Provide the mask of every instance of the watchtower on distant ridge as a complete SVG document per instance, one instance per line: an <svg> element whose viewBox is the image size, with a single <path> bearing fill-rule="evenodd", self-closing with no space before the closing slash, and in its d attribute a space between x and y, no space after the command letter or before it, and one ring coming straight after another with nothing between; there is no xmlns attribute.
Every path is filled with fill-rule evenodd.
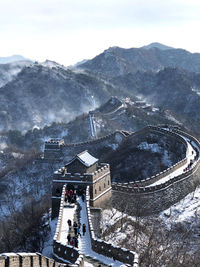
<svg viewBox="0 0 200 267"><path fill-rule="evenodd" d="M104 200L108 199L111 195L111 187L110 168L109 164L102 163L100 164L98 159L94 157L86 150L78 154L69 162L63 167L54 173L53 183L52 198L52 218L58 216L59 209L62 189L63 185L67 185L67 187L72 187L78 191L86 189L86 186L90 185L90 205L94 207L98 207Z"/></svg>
<svg viewBox="0 0 200 267"><path fill-rule="evenodd" d="M49 161L54 161L58 160L63 156L62 152L62 148L64 145L64 139L57 138L53 138L45 142L44 156L44 160L45 159Z"/></svg>

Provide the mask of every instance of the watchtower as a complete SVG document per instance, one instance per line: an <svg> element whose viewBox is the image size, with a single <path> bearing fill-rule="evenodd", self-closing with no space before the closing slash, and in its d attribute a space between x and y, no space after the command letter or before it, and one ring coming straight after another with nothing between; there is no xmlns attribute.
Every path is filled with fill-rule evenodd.
<svg viewBox="0 0 200 267"><path fill-rule="evenodd" d="M111 195L111 188L110 168L109 164L99 163L98 159L94 157L86 150L78 154L69 162L63 167L54 173L53 183L52 198L52 218L58 216L59 209L60 205L61 194L63 185L70 186L77 190L85 190L88 184L90 187L90 205L94 207L98 207L104 200L108 199Z"/></svg>
<svg viewBox="0 0 200 267"><path fill-rule="evenodd" d="M63 156L62 152L62 148L64 144L64 139L54 138L47 141L45 141L44 155L44 159L49 161L51 160L53 161L58 160Z"/></svg>

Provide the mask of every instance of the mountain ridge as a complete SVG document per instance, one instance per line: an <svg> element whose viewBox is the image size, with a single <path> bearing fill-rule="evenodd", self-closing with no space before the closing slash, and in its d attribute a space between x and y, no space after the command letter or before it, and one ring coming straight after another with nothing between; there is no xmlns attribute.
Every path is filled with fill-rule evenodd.
<svg viewBox="0 0 200 267"><path fill-rule="evenodd" d="M20 55L11 55L13 56L4 57L0 57L0 64L5 64L14 62L19 61L32 61Z"/></svg>
<svg viewBox="0 0 200 267"><path fill-rule="evenodd" d="M79 65L78 67L95 73L99 73L112 77L124 74L128 72L134 73L138 71L152 71L156 72L167 67L173 67L182 68L187 70L191 72L195 72L200 73L200 53L191 53L183 49L174 49L176 48L166 49L152 48L148 49L144 48L128 48L128 49L117 47L110 47L103 52L92 59L84 63Z"/></svg>

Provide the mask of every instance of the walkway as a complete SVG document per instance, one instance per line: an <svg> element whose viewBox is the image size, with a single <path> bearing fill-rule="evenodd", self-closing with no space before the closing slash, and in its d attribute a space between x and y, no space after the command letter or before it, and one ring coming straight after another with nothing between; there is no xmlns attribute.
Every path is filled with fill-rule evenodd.
<svg viewBox="0 0 200 267"><path fill-rule="evenodd" d="M184 138L187 143L188 149L188 153L187 162L182 166L170 174L162 178L156 182L145 187L149 187L157 185L162 184L177 176L182 175L180 174L184 173L184 169L187 167L191 160L192 161L193 161L196 155L196 151L195 151L190 143L190 140L187 138L183 136L181 137Z"/></svg>
<svg viewBox="0 0 200 267"><path fill-rule="evenodd" d="M79 197L78 196L77 201L81 207L80 216L80 220L81 226L84 222L86 226L86 232L84 236L82 234L82 230L81 233L82 236L78 238L79 243L79 247L80 253L85 255L86 257L90 257L96 260L105 264L106 265L110 265L115 267L126 266L122 262L116 261L118 260L115 261L111 258L106 257L93 251L91 245L91 243L90 234L88 230L89 228L86 209L86 203L82 201L83 200ZM69 219L71 220L73 225L75 211L77 206L76 205L73 207L65 206L64 208L63 215L63 219L61 229L61 233L60 240L63 244L67 245L67 236L69 232L69 229L67 221Z"/></svg>

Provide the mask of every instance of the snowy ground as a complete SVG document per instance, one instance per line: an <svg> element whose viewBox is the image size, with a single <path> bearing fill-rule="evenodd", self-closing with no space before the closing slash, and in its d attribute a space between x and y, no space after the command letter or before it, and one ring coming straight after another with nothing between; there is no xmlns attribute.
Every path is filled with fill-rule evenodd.
<svg viewBox="0 0 200 267"><path fill-rule="evenodd" d="M89 231L88 232L89 227L87 218L86 205L80 198L78 198L78 202L81 207L80 215L81 219L80 220L81 226L84 222L86 225L86 231L85 235L81 234L82 235L79 239L79 248L80 252L86 256L88 256L106 265L109 265L117 267L122 266L120 267L125 266L122 262L117 261L113 261L113 259L111 258L106 257L93 251L91 247L91 241ZM67 244L67 237L69 230L68 223L67 225L67 221L69 218L72 222L73 225L74 218L74 214L76 210L76 206L72 207L66 206L65 208L64 206L63 220L61 234L60 240L63 244ZM42 252L43 255L48 257L52 257L53 236L54 236L56 229L56 227L57 219L53 219L50 224L51 228L51 232L50 232L46 242L45 243L44 248ZM90 267L94 266L94 265L86 261L85 262L85 267Z"/></svg>
<svg viewBox="0 0 200 267"><path fill-rule="evenodd" d="M200 186L196 191L188 195L179 202L168 209L160 213L159 215L141 218L138 221L140 225L145 227L145 231L142 226L137 236L137 244L135 249L140 256L142 252L148 245L151 235L151 230L154 226L158 235L162 230L161 240L165 233L168 237L169 247L164 247L167 251L159 252L162 256L167 254L171 249L168 248L172 246L180 249L185 245L185 251L183 252L193 256L197 254L200 248ZM117 211L117 210L112 209L110 210L104 210L102 214L102 229L105 240L108 240L116 245L125 244L125 247L135 246L136 238L135 229L134 225L138 218L128 216ZM123 229L121 229L121 225L116 221L120 222L123 221ZM189 266L200 266L200 265L186 265ZM154 248L159 250L159 243L158 248ZM111 227L115 225L115 228ZM173 253L173 249L172 251L169 253ZM161 266L160 264L155 266Z"/></svg>
<svg viewBox="0 0 200 267"><path fill-rule="evenodd" d="M178 203L172 206L168 209L160 213L159 218L166 226L168 230L176 224L179 223L193 229L193 243L195 247L198 246L200 247L200 241L199 237L200 233L199 227L200 215L200 186L196 191L188 195ZM105 263L106 265L113 264L112 259L109 259L92 251L91 248L91 243L89 233L90 232L86 231L86 235L79 238L79 248L81 252L86 255L89 255ZM108 225L113 225L118 220L126 216L115 210L105 210L103 213L103 218L104 222L103 227L102 225L104 231ZM62 233L61 238L62 242L66 244L66 238L68 230L67 221L69 217L73 221L74 216L75 208L68 208L70 207L64 209L64 216ZM54 219L51 223L51 232L49 235L42 254L46 256L51 257L52 250L53 238L56 228L57 219ZM108 237L110 241L117 245L119 241L121 241L126 238L126 233L122 233L118 228L114 234ZM82 208L81 211L81 223L86 223L86 227L88 231L86 208L83 202L79 199L78 201ZM90 267L95 266L89 262L85 262L85 267ZM122 263L115 262L114 266L121 266ZM135 221L135 217L127 216L134 221ZM129 236L133 229L128 229Z"/></svg>
<svg viewBox="0 0 200 267"><path fill-rule="evenodd" d="M161 211L160 218L166 223L164 224L169 225L172 223L179 223L177 222L186 223L193 223L198 220L200 219L200 187L198 187L195 191L189 194L183 199L179 202L172 206L168 209L162 212Z"/></svg>

